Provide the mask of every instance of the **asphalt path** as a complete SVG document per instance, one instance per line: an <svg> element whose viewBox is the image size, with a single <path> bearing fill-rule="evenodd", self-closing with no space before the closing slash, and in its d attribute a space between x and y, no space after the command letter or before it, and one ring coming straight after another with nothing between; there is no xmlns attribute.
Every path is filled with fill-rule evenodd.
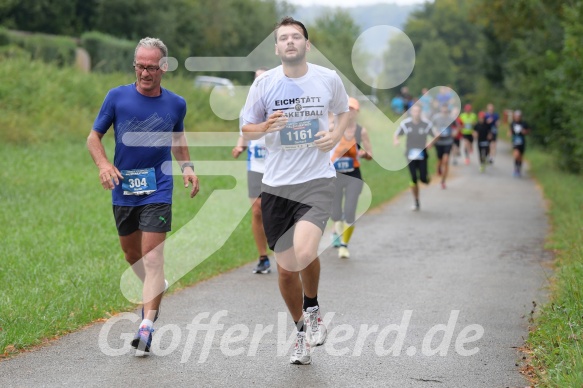
<svg viewBox="0 0 583 388"><path fill-rule="evenodd" d="M43 347L0 362L0 387L71 386L159 386L356 387L523 387L529 384L519 372L523 356L519 348L524 345L534 300L539 304L545 300L549 257L543 248L548 227L541 191L527 175L520 179L513 178L509 146L502 144L496 162L483 174L479 174L475 154L470 166L456 166L446 191L440 188L437 181L421 190L421 212L412 212L412 197L407 191L380 209L376 209L359 219L350 245L351 259L338 259L334 248L327 249L321 257L322 265L319 301L329 327L329 337L326 344L313 350L313 364L306 366L289 365L293 326L278 290L277 274L251 275L252 265L247 265L166 297L156 327L152 352L148 357L136 357L129 344L139 321L138 312L125 313L65 336ZM322 243L330 242L327 234Z"/></svg>

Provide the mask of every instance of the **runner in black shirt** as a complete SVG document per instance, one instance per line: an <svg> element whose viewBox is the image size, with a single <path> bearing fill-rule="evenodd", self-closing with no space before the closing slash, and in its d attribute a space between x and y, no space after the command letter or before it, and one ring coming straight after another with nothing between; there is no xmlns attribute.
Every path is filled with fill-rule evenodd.
<svg viewBox="0 0 583 388"><path fill-rule="evenodd" d="M490 150L490 142L492 139L492 125L485 121L485 116L486 116L484 112L480 112L478 116L478 123L474 127L474 138L477 139L478 151L479 158L480 164L480 172L484 173Z"/></svg>
<svg viewBox="0 0 583 388"><path fill-rule="evenodd" d="M436 137L431 122L426 120L421 117L421 107L418 105L413 105L410 109L410 117L402 121L399 127L394 134L394 142L395 146L399 145L399 136L406 135L406 156L409 161L409 168L411 176L411 187L415 202L412 210L420 210L418 179L425 184L429 184L429 177L427 171L427 164L428 154L426 148L432 144L427 142L427 136Z"/></svg>
<svg viewBox="0 0 583 388"><path fill-rule="evenodd" d="M530 134L531 128L526 122L522 120L522 112L519 110L515 110L513 116L513 120L509 128L509 135L511 136L513 148L514 149L513 154L515 162L514 177L521 177L521 171L523 155L525 151L526 142L525 141L525 135Z"/></svg>

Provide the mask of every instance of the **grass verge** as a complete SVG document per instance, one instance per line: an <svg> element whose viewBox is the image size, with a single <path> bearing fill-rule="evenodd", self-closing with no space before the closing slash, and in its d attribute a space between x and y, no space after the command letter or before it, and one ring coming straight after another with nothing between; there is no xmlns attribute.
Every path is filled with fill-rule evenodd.
<svg viewBox="0 0 583 388"><path fill-rule="evenodd" d="M530 333L527 344L532 356L530 373L537 386L554 387L583 387L583 216L583 177L561 171L556 165L553 156L538 150L532 150L527 153L532 172L543 188L545 197L550 201L549 213L552 226L552 231L547 242L547 248L556 253L556 274L550 301L541 308L540 316L535 320L535 327Z"/></svg>

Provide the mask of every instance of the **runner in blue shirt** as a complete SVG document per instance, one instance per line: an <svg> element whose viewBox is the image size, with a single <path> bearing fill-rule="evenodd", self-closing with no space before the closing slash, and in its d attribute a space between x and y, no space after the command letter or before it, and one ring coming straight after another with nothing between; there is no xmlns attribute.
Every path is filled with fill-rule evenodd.
<svg viewBox="0 0 583 388"><path fill-rule="evenodd" d="M182 168L184 187L193 186L189 196L194 197L199 190L199 182L194 172L183 130L187 104L183 98L161 87L161 79L167 68L167 48L161 40L153 38L140 39L135 51L134 62L136 82L111 89L107 94L87 140L87 146L92 157L99 170L99 178L104 189L112 191L113 211L120 242L126 260L143 283L143 319L131 345L141 351L148 352L151 344L153 328L153 322L157 319L162 295L166 287L163 268L163 246L167 232L171 230L173 180L171 163L173 154ZM114 129L115 149L113 164L108 159L101 139L112 125Z"/></svg>
<svg viewBox="0 0 583 388"><path fill-rule="evenodd" d="M487 106L485 116L485 121L490 127L491 136L489 154L489 163L493 164L496 153L496 145L498 130L499 115L495 112L493 103L489 103Z"/></svg>

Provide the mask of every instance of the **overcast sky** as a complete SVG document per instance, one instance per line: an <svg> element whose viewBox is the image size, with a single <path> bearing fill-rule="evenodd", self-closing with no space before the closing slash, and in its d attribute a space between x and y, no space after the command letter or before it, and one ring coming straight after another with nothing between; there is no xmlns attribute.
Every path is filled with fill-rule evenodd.
<svg viewBox="0 0 583 388"><path fill-rule="evenodd" d="M336 6L347 7L361 5L366 5L382 3L395 3L401 5L423 4L426 0L316 0L286 0L290 3L303 6L318 5Z"/></svg>

